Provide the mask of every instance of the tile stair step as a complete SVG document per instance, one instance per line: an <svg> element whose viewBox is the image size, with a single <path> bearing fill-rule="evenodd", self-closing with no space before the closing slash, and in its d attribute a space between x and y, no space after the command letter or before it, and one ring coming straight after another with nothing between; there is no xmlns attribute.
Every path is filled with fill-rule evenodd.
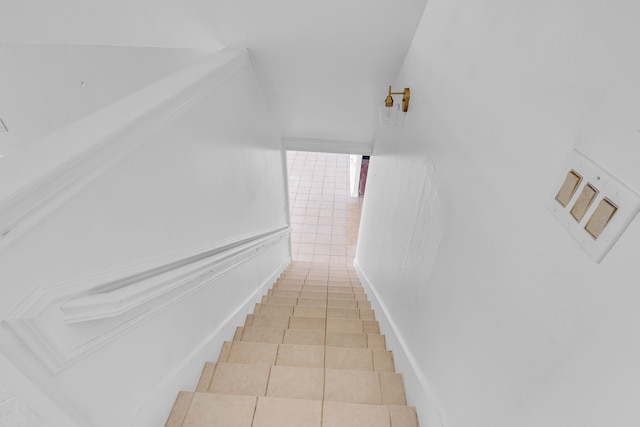
<svg viewBox="0 0 640 427"><path fill-rule="evenodd" d="M290 289L283 289L276 287L268 291L266 295L290 297L301 297L306 295L309 293L315 293L322 296L322 298L326 298L328 293L332 293L347 294L351 295L355 294L360 295L364 295L364 289L361 287L346 287L324 286L317 286L313 285L305 286L297 285L298 289L293 289L293 284Z"/></svg>
<svg viewBox="0 0 640 427"><path fill-rule="evenodd" d="M337 286L306 285L296 284L288 284L275 284L268 294L274 294L275 296L275 291L290 291L297 292L304 291L321 292L323 293L330 292L353 293L364 294L364 289L360 286L341 287Z"/></svg>
<svg viewBox="0 0 640 427"><path fill-rule="evenodd" d="M390 372L363 371L325 368L313 368L260 364L218 363L206 362L196 390L197 392L255 396L285 397L295 399L308 399L354 403L362 403L378 405L406 405L403 378L401 374Z"/></svg>
<svg viewBox="0 0 640 427"><path fill-rule="evenodd" d="M297 329L269 328L238 327L234 336L235 341L259 342L281 344L292 344L311 345L359 348L386 349L386 344L384 335L372 333L351 333L318 331Z"/></svg>
<svg viewBox="0 0 640 427"><path fill-rule="evenodd" d="M195 392L179 392L165 427L191 426L260 427L337 427L358 426L381 427L419 427L415 408L407 406L402 375L396 372L392 353L386 350L385 336L381 334L374 313L354 270L349 267L297 262L291 264L247 317L244 325L237 328L232 341L223 343L217 362L206 362Z"/></svg>
<svg viewBox="0 0 640 427"><path fill-rule="evenodd" d="M303 317L345 318L365 320L375 320L374 310L362 308L364 309L341 308L318 306L306 306L268 303L266 304L259 303L255 305L253 315L281 315Z"/></svg>
<svg viewBox="0 0 640 427"><path fill-rule="evenodd" d="M322 307L347 308L371 309L371 303L367 300L331 299L305 298L279 297L264 295L261 300L261 304L270 304L270 303L282 305L301 305Z"/></svg>
<svg viewBox="0 0 640 427"><path fill-rule="evenodd" d="M297 298L307 298L330 299L342 299L363 300L367 300L366 294L353 292L354 288L344 288L346 291L338 291L326 290L322 291L316 290L302 290L298 291L290 290L283 290L277 289L268 291L267 296Z"/></svg>
<svg viewBox="0 0 640 427"><path fill-rule="evenodd" d="M225 342L218 358L218 363L260 364L305 367L312 368L344 369L385 372L396 372L392 353L384 349L380 349L294 344L283 344L241 341L233 341Z"/></svg>
<svg viewBox="0 0 640 427"><path fill-rule="evenodd" d="M230 395L216 393L180 392L167 423L164 427L201 426L247 427L351 427L356 426L379 427L418 427L418 423L415 408L403 405L375 405L314 400L310 399L294 399L281 397Z"/></svg>
<svg viewBox="0 0 640 427"><path fill-rule="evenodd" d="M361 283L358 281L350 281L328 280L316 280L302 279L304 280L297 279L281 278L276 281L275 285L299 285L310 286L325 287L330 286L338 288L345 288L347 289L355 287L361 287Z"/></svg>
<svg viewBox="0 0 640 427"><path fill-rule="evenodd" d="M263 328L294 329L317 330L325 330L329 332L371 333L376 334L380 333L379 325L377 321L373 320L366 320L342 318L302 317L296 316L278 315L248 314L244 326L244 327Z"/></svg>

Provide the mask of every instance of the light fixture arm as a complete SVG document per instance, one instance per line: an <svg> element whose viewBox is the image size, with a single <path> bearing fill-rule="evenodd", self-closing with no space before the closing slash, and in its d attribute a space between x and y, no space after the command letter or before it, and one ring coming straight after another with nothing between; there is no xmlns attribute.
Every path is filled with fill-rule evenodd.
<svg viewBox="0 0 640 427"><path fill-rule="evenodd" d="M403 95L402 102L402 112L407 112L408 111L410 96L410 88L405 88L403 92L392 92L392 86L389 87L388 95L385 100L385 107L393 107L393 100L392 95Z"/></svg>

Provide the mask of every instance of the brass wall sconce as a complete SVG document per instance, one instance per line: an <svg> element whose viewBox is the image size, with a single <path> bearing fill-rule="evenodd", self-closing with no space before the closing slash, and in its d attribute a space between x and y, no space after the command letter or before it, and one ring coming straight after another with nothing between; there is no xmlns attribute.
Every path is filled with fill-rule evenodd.
<svg viewBox="0 0 640 427"><path fill-rule="evenodd" d="M403 95L402 100L402 112L407 112L409 107L410 93L410 88L405 88L403 92L392 92L392 86L389 86L388 94L384 102L384 104L379 107L379 115L380 123L384 126L392 126L398 124L398 114L400 107L399 105L394 103L393 95Z"/></svg>

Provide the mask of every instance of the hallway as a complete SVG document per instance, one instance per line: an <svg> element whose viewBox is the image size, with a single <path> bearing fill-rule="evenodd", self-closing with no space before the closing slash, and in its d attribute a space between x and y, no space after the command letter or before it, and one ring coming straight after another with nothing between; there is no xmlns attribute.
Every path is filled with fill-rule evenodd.
<svg viewBox="0 0 640 427"><path fill-rule="evenodd" d="M363 196L357 198L349 196L349 155L343 154L287 151L287 161L289 174L289 195L291 212L292 234L292 256L294 261L329 263L342 266L352 267L355 255Z"/></svg>

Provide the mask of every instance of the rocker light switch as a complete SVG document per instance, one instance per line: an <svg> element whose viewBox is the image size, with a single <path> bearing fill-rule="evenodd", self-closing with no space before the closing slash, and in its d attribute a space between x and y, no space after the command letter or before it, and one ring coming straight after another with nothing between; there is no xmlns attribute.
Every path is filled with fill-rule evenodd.
<svg viewBox="0 0 640 427"><path fill-rule="evenodd" d="M597 262L601 261L610 250L640 210L640 196L630 188L581 152L574 150L570 155L554 190L560 189L554 198L549 198L548 206L552 213L578 244L583 249Z"/></svg>
<svg viewBox="0 0 640 427"><path fill-rule="evenodd" d="M609 200L606 198L601 200L585 227L586 231L595 239L597 239L615 214L618 208Z"/></svg>
<svg viewBox="0 0 640 427"><path fill-rule="evenodd" d="M579 185L583 178L573 170L568 173L562 186L556 196L556 200L565 208L574 195Z"/></svg>
<svg viewBox="0 0 640 427"><path fill-rule="evenodd" d="M571 209L570 213L576 220L576 221L580 222L598 194L598 190L589 183L584 186L577 200Z"/></svg>

